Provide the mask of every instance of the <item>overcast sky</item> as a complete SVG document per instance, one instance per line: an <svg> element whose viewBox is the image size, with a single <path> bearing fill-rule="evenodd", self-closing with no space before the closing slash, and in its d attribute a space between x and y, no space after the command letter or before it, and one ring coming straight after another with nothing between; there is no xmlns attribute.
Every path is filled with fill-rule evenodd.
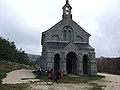
<svg viewBox="0 0 120 90"><path fill-rule="evenodd" d="M32 54L36 54L41 55L41 51L42 47L40 43L41 43L41 33L46 30L53 26L55 24L62 19L62 8L65 4L66 0L0 0L0 36L1 36L7 39L9 37L10 41L14 41L18 49L22 48L26 52ZM89 33L93 36L90 37L90 45L95 48L96 56L98 57L102 56L111 57L116 56L120 56L120 0L69 0L70 5L72 6L72 10L73 20L75 21L83 28Z"/></svg>

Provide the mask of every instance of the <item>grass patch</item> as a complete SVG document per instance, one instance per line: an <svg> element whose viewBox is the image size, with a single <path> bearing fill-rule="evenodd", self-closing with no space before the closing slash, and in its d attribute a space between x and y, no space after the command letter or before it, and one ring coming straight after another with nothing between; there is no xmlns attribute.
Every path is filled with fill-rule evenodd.
<svg viewBox="0 0 120 90"><path fill-rule="evenodd" d="M0 85L2 83L1 79L5 78L6 76L6 71L4 69L0 69Z"/></svg>
<svg viewBox="0 0 120 90"><path fill-rule="evenodd" d="M28 90L30 89L26 89L30 86L27 84L18 84L12 85L4 84L0 84L0 90L26 90L24 89Z"/></svg>
<svg viewBox="0 0 120 90"><path fill-rule="evenodd" d="M90 83L88 82L99 80L103 78L105 78L105 76L98 75L96 76L84 76L76 77L64 76L64 78L58 81L59 83L70 84L81 84L79 83L89 84L90 86L94 86L88 90L104 90L101 88L106 86L104 85L99 85L96 83ZM39 78L41 82L45 81L47 78L48 80L47 76L39 75L37 75L36 77L38 80ZM33 73L36 74L35 70Z"/></svg>
<svg viewBox="0 0 120 90"><path fill-rule="evenodd" d="M74 84L83 83L87 83L91 81L99 80L103 78L103 76L98 76L100 75L96 76L87 76L73 77L65 76L61 81L61 83L70 83Z"/></svg>
<svg viewBox="0 0 120 90"><path fill-rule="evenodd" d="M7 73L8 72L19 69L24 69L22 68L27 69L34 69L34 68L28 65L21 64L8 61L4 60L0 61L0 69L4 69Z"/></svg>
<svg viewBox="0 0 120 90"><path fill-rule="evenodd" d="M99 76L84 76L76 77L64 76L63 79L59 80L61 84L62 83L66 83L73 84L83 83L87 83L91 81L99 80L106 77L102 76L98 75ZM48 79L48 77L44 75L37 75L36 78L36 79L40 79L40 81L46 81L44 80ZM33 71L34 74L36 74L36 73L37 72Z"/></svg>
<svg viewBox="0 0 120 90"><path fill-rule="evenodd" d="M88 84L93 86L94 87L88 90L103 90L102 87L106 87L106 85L99 85L95 83L92 83Z"/></svg>

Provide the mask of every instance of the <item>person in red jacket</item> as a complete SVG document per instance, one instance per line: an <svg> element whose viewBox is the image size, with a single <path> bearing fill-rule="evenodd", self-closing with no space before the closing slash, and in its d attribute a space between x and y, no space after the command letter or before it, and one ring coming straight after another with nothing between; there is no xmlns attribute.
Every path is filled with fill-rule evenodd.
<svg viewBox="0 0 120 90"><path fill-rule="evenodd" d="M50 68L47 70L48 76L48 78L52 79L53 77L53 70L54 69Z"/></svg>

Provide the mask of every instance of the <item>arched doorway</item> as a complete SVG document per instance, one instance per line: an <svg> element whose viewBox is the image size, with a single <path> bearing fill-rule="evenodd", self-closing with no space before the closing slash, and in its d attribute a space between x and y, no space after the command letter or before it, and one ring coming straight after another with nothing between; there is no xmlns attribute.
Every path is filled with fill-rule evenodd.
<svg viewBox="0 0 120 90"><path fill-rule="evenodd" d="M88 74L88 56L89 55L85 54L83 56L83 74L86 75Z"/></svg>
<svg viewBox="0 0 120 90"><path fill-rule="evenodd" d="M59 54L55 54L54 57L54 69L55 71L59 71L60 67L60 55Z"/></svg>
<svg viewBox="0 0 120 90"><path fill-rule="evenodd" d="M68 74L77 74L77 57L76 53L72 52L69 52L66 57L67 57L66 62L67 75Z"/></svg>

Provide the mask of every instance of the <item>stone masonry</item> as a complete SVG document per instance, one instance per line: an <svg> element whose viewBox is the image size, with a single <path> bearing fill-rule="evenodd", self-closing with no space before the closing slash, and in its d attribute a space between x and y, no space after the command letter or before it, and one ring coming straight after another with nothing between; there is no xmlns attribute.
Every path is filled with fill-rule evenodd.
<svg viewBox="0 0 120 90"><path fill-rule="evenodd" d="M94 48L92 48L89 44L89 37L92 36L88 33L74 21L72 19L72 14L71 12L72 8L70 5L68 0L66 0L66 4L62 7L63 11L62 20L60 21L52 27L46 31L42 33L42 39L41 43L42 47L42 56L41 67L47 69L51 67L55 70L63 72L66 74L87 75L91 75L93 76L97 75L97 71L96 64Z"/></svg>

